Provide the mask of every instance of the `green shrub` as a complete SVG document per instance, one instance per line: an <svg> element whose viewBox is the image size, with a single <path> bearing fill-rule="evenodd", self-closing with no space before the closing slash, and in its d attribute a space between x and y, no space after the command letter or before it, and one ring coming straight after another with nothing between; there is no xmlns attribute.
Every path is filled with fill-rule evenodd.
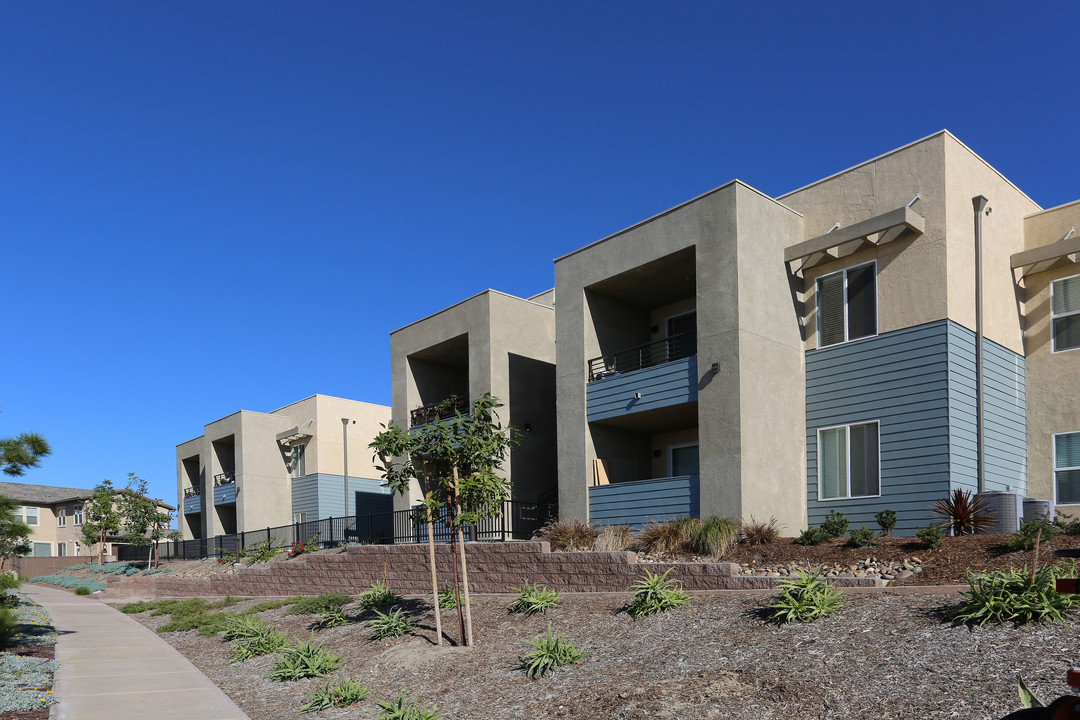
<svg viewBox="0 0 1080 720"><path fill-rule="evenodd" d="M682 521L683 531L683 548L693 554L709 558L717 558L723 555L732 546L738 542L741 536L741 531L737 522L730 519L713 516L705 519L687 518Z"/></svg>
<svg viewBox="0 0 1080 720"><path fill-rule="evenodd" d="M2 572L0 575L0 591L7 590L15 590L20 587L21 583L17 575L12 572Z"/></svg>
<svg viewBox="0 0 1080 720"><path fill-rule="evenodd" d="M298 709L298 713L316 712L335 707L346 707L356 704L365 698L371 692L369 688L356 681L343 680L336 685L317 686L315 690L307 694L308 701Z"/></svg>
<svg viewBox="0 0 1080 720"><path fill-rule="evenodd" d="M845 604L842 595L830 582L821 579L820 571L809 573L800 571L798 578L781 580L778 584L779 591L769 606L772 618L779 622L812 622L818 619L835 613Z"/></svg>
<svg viewBox="0 0 1080 720"><path fill-rule="evenodd" d="M280 656L268 676L272 680L280 682L297 680L312 677L322 677L329 674L340 667L345 662L341 656L333 655L326 651L321 644L317 644L313 640L306 643L301 643L283 648Z"/></svg>
<svg viewBox="0 0 1080 720"><path fill-rule="evenodd" d="M637 540L630 528L624 525L609 525L601 528L597 537L591 546L591 550L603 552L615 552L628 550L636 544Z"/></svg>
<svg viewBox="0 0 1080 720"><path fill-rule="evenodd" d="M222 635L223 640L228 641L240 640L244 641L263 636L270 629L261 618L242 615L235 615L227 620Z"/></svg>
<svg viewBox="0 0 1080 720"><path fill-rule="evenodd" d="M526 581L521 588L511 588L519 595L510 605L508 609L509 613L517 613L529 615L544 612L548 609L556 606L562 595L557 591L549 589L545 586L535 584L531 585Z"/></svg>
<svg viewBox="0 0 1080 720"><path fill-rule="evenodd" d="M136 602L128 603L120 607L120 612L127 614L137 614L156 608L156 603L145 601L138 601Z"/></svg>
<svg viewBox="0 0 1080 720"><path fill-rule="evenodd" d="M646 569L645 575L630 588L635 592L628 609L631 615L637 617L655 614L689 603L690 598L683 590L681 583L673 579L668 579L669 569L661 575L655 575Z"/></svg>
<svg viewBox="0 0 1080 720"><path fill-rule="evenodd" d="M750 521L742 523L741 528L745 540L749 545L770 544L775 543L779 538L782 525L778 524L775 517L771 517L767 522L757 522L752 515Z"/></svg>
<svg viewBox="0 0 1080 720"><path fill-rule="evenodd" d="M0 606L13 609L18 607L22 603L20 596L14 593L2 592L4 593L0 593Z"/></svg>
<svg viewBox="0 0 1080 720"><path fill-rule="evenodd" d="M803 531L793 542L805 546L814 546L823 543L829 539L828 535L821 528L815 527L809 527Z"/></svg>
<svg viewBox="0 0 1080 720"><path fill-rule="evenodd" d="M371 631L370 639L375 640L400 637L412 631L415 627L410 615L399 608L395 608L387 613L374 610L376 617L368 621L368 626Z"/></svg>
<svg viewBox="0 0 1080 720"><path fill-rule="evenodd" d="M578 663L583 653L561 635L553 635L550 622L546 634L523 642L530 645L535 649L522 656L521 660L527 676L534 678L544 677L550 671L558 667Z"/></svg>
<svg viewBox="0 0 1080 720"><path fill-rule="evenodd" d="M1080 518L1064 515L1060 510L1056 512L1054 523L1064 534L1072 536L1080 535Z"/></svg>
<svg viewBox="0 0 1080 720"><path fill-rule="evenodd" d="M147 568L142 571L142 575L146 576L163 573L170 572L170 568Z"/></svg>
<svg viewBox="0 0 1080 720"><path fill-rule="evenodd" d="M275 600L258 603L240 611L239 615L250 615L284 607L295 604L304 599L301 595L281 600Z"/></svg>
<svg viewBox="0 0 1080 720"><path fill-rule="evenodd" d="M876 543L875 533L870 529L864 525L859 528L854 528L849 531L849 539L846 544L850 547L860 548L874 546Z"/></svg>
<svg viewBox="0 0 1080 720"><path fill-rule="evenodd" d="M339 593L328 593L313 597L307 597L295 603L286 613L287 615L302 614L318 614L333 609L339 609L353 601L352 596Z"/></svg>
<svg viewBox="0 0 1080 720"><path fill-rule="evenodd" d="M832 510L821 524L821 529L830 540L842 537L847 533L849 525L849 521L845 518L843 513Z"/></svg>
<svg viewBox="0 0 1080 720"><path fill-rule="evenodd" d="M165 601L158 604L158 607L151 612L151 617L167 614L171 616L173 620L183 617L204 614L209 610L209 603L205 600L201 598L190 598L182 601Z"/></svg>
<svg viewBox="0 0 1080 720"><path fill-rule="evenodd" d="M227 612L217 613L203 612L195 614L173 615L171 620L157 629L157 633L176 632L182 632L192 630L198 630L198 634L202 636L210 636L223 633L227 629L229 621L237 615L235 613Z"/></svg>
<svg viewBox="0 0 1080 720"><path fill-rule="evenodd" d="M243 551L243 555L249 558L252 564L264 562L267 562L283 552L283 544L270 539L265 541L260 542L247 548Z"/></svg>
<svg viewBox="0 0 1080 720"><path fill-rule="evenodd" d="M895 511L890 509L885 509L875 514L875 519L881 529L881 535L886 537L891 535L897 523L897 516Z"/></svg>
<svg viewBox="0 0 1080 720"><path fill-rule="evenodd" d="M93 592L89 588L83 587L78 587L74 589L74 594L84 596L89 595Z"/></svg>
<svg viewBox="0 0 1080 720"><path fill-rule="evenodd" d="M11 610L7 608L0 608L0 648L7 648L11 639L15 635L16 625L18 621L18 616Z"/></svg>
<svg viewBox="0 0 1080 720"><path fill-rule="evenodd" d="M403 692L393 700L388 702L376 699L375 701L381 712L374 720L439 720L444 717L443 711L439 709L433 704L429 707L419 698L409 700Z"/></svg>
<svg viewBox="0 0 1080 720"><path fill-rule="evenodd" d="M915 532L915 536L926 545L930 548L934 549L939 548L942 544L944 536L943 530L939 526L931 525L924 528L917 528Z"/></svg>
<svg viewBox="0 0 1080 720"><path fill-rule="evenodd" d="M576 520L572 522L565 522L553 521L548 523L535 533L534 538L549 542L552 550L563 551L588 550L597 539L600 532L586 524Z"/></svg>
<svg viewBox="0 0 1080 720"><path fill-rule="evenodd" d="M352 624L352 620L340 608L336 608L325 611L319 615L318 628L323 629L346 626Z"/></svg>
<svg viewBox="0 0 1080 720"><path fill-rule="evenodd" d="M440 590L437 595L440 608L445 609L456 609L457 605L458 593L452 586L446 585L443 590Z"/></svg>
<svg viewBox="0 0 1080 720"><path fill-rule="evenodd" d="M393 605L402 601L401 596L394 593L386 580L379 579L371 587L360 595L357 600L361 608L367 609L371 609Z"/></svg>
<svg viewBox="0 0 1080 720"><path fill-rule="evenodd" d="M280 652L288 645L288 637L268 626L263 633L258 636L235 642L233 646L233 659L229 662L243 662L254 657Z"/></svg>
<svg viewBox="0 0 1080 720"><path fill-rule="evenodd" d="M1008 549L1012 552L1021 551L1032 551L1035 547L1037 537L1041 543L1054 539L1058 532L1058 528L1052 523L1045 520L1039 519L1022 522L1019 531L1011 535L1007 544Z"/></svg>
<svg viewBox="0 0 1080 720"><path fill-rule="evenodd" d="M1063 623L1066 614L1075 609L1080 603L1080 596L1056 592L1056 579L1064 577L1078 577L1075 563L1063 562L1056 565L1045 566L1036 571L1030 571L1026 568L969 575L969 590L960 593L966 600L953 614L953 619L959 623L983 625L990 621L1000 624L1011 622L1022 624L1049 620Z"/></svg>

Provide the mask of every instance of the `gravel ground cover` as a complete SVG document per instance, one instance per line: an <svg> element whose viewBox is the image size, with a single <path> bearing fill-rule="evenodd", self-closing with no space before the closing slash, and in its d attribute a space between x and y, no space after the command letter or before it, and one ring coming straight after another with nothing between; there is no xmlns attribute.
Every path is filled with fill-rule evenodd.
<svg viewBox="0 0 1080 720"><path fill-rule="evenodd" d="M57 702L52 692L52 677L57 667L54 657L56 633L48 614L41 606L30 601L23 595L15 593L22 600L14 611L18 619L15 632L7 648L0 652L0 712L4 720L46 720L50 714L49 707Z"/></svg>
<svg viewBox="0 0 1080 720"><path fill-rule="evenodd" d="M344 656L347 664L327 678L277 684L266 677L274 662L271 655L231 664L229 643L191 631L162 634L256 720L294 719L307 691L332 680L361 680L373 690L358 706L312 714L319 718L374 718L379 714L373 698L390 699L403 690L445 708L446 719L503 720L525 714L537 718L607 718L627 720L654 718L997 718L1019 708L1015 679L1021 674L1038 695L1048 699L1069 691L1062 681L1066 668L1080 664L1077 623L970 628L949 623L947 613L960 599L955 590L914 594L887 591L850 595L842 614L808 625L776 625L763 618L771 593L698 593L689 605L655 617L634 619L624 611L629 595L609 594L565 596L557 608L532 616L508 615L509 596L479 596L473 600L476 647L434 646L433 617L425 598L406 598L403 605L416 615L417 630L398 640L372 642L363 621L373 616L354 603L344 609L357 624L314 632L330 651ZM549 623L584 651L582 662L535 681L525 677L519 657L530 648L522 641L543 634ZM296 640L308 640L316 617L285 614L287 607L259 613L264 620ZM145 612L131 617L155 630L170 619ZM456 615L444 613L444 629L456 638ZM238 612L257 601L248 601L228 608Z"/></svg>

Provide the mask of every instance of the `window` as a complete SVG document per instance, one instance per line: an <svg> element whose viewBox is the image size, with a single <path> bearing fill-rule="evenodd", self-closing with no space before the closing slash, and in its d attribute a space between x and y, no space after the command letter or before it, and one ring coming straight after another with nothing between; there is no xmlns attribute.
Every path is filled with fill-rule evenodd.
<svg viewBox="0 0 1080 720"><path fill-rule="evenodd" d="M668 342L667 360L671 361L694 356L697 351L696 343L697 337L696 310L688 313L671 317L667 319L666 327Z"/></svg>
<svg viewBox="0 0 1080 720"><path fill-rule="evenodd" d="M818 500L876 496L880 494L879 473L879 453L878 422L864 423L818 430Z"/></svg>
<svg viewBox="0 0 1080 720"><path fill-rule="evenodd" d="M306 512L294 512L293 516L293 520L294 524L299 524L306 523Z"/></svg>
<svg viewBox="0 0 1080 720"><path fill-rule="evenodd" d="M57 553L58 557L67 557L67 543L63 542L58 542L57 547Z"/></svg>
<svg viewBox="0 0 1080 720"><path fill-rule="evenodd" d="M66 527L66 508L62 507L58 507L56 510L57 527Z"/></svg>
<svg viewBox="0 0 1080 720"><path fill-rule="evenodd" d="M686 445L674 446L669 449L669 471L671 477L678 477L699 474L699 447L697 443Z"/></svg>
<svg viewBox="0 0 1080 720"><path fill-rule="evenodd" d="M51 543L41 543L35 542L33 545L33 556L38 557L51 557Z"/></svg>
<svg viewBox="0 0 1080 720"><path fill-rule="evenodd" d="M1051 282L1051 308L1053 332L1053 351L1056 352L1080 348L1080 275Z"/></svg>
<svg viewBox="0 0 1080 720"><path fill-rule="evenodd" d="M16 509L16 520L32 526L38 525L38 508L31 506L18 506Z"/></svg>
<svg viewBox="0 0 1080 720"><path fill-rule="evenodd" d="M78 526L83 525L83 504L75 504L73 507L73 525Z"/></svg>
<svg viewBox="0 0 1080 720"><path fill-rule="evenodd" d="M302 444L292 446L292 477L296 478L304 476L306 474L305 451L306 444Z"/></svg>
<svg viewBox="0 0 1080 720"><path fill-rule="evenodd" d="M877 335L876 280L876 263L871 263L831 274L818 279L816 287L817 309L818 348L870 336Z"/></svg>
<svg viewBox="0 0 1080 720"><path fill-rule="evenodd" d="M1080 432L1058 434L1054 436L1053 452L1056 496L1055 502L1059 504L1080 504Z"/></svg>

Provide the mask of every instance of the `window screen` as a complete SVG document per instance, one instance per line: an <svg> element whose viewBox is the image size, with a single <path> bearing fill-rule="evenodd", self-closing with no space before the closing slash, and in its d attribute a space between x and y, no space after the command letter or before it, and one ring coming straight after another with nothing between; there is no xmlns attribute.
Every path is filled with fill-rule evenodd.
<svg viewBox="0 0 1080 720"><path fill-rule="evenodd" d="M1080 348L1080 276L1076 276L1052 282L1052 305L1054 350L1059 351Z"/></svg>
<svg viewBox="0 0 1080 720"><path fill-rule="evenodd" d="M1057 493L1056 502L1060 504L1075 504L1080 503L1080 432L1055 435L1054 451L1055 479Z"/></svg>

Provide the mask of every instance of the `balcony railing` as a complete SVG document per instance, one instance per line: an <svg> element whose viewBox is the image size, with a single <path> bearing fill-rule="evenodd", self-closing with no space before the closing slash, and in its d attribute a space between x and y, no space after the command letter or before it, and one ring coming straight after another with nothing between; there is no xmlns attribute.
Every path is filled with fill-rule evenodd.
<svg viewBox="0 0 1080 720"><path fill-rule="evenodd" d="M217 487L224 485L235 483L235 471L230 471L221 473L214 476L214 486Z"/></svg>
<svg viewBox="0 0 1080 720"><path fill-rule="evenodd" d="M414 427L436 421L453 417L457 414L468 415L470 410L468 398L453 397L442 401L425 405L410 411L410 426Z"/></svg>
<svg viewBox="0 0 1080 720"><path fill-rule="evenodd" d="M197 486L183 488L183 498L188 498L197 497L201 495L201 488Z"/></svg>
<svg viewBox="0 0 1080 720"><path fill-rule="evenodd" d="M589 382L620 374L693 356L697 353L696 332L687 332L592 359L588 361Z"/></svg>

